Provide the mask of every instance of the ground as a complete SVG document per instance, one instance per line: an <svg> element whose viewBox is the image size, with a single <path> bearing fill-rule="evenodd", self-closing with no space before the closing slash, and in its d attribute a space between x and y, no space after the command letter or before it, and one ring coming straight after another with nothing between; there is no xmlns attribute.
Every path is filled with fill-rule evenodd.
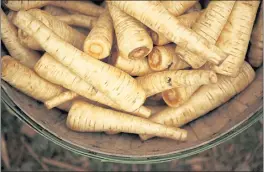
<svg viewBox="0 0 264 172"><path fill-rule="evenodd" d="M2 114L1 118L2 122L2 147L1 151L2 155L2 171L33 171L37 170L46 171L99 171L191 171L263 171L263 144L262 140L263 134L263 129L262 122L258 122L242 133L234 138L218 146L197 155L183 159L159 164L133 165L100 162L100 161L81 156L65 149L53 143L35 132L16 117L10 114L4 109L2 104Z"/></svg>

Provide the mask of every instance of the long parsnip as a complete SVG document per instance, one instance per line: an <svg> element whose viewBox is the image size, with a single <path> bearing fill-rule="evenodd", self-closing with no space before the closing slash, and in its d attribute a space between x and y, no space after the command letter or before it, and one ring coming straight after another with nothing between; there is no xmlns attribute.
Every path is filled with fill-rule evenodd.
<svg viewBox="0 0 264 172"><path fill-rule="evenodd" d="M182 14L186 11L190 9L192 7L197 3L197 0L191 1L192 0L188 1L177 1L171 0L167 0L165 1L161 1L163 6L172 14L175 16L178 16Z"/></svg>
<svg viewBox="0 0 264 172"><path fill-rule="evenodd" d="M178 70L174 71L167 71L152 73L141 77L137 77L136 79L138 83L142 86L146 93L147 98L148 97L153 95L164 91L175 87L179 87L195 85L200 84L200 85L213 83L217 82L217 77L215 73L211 71L207 70Z"/></svg>
<svg viewBox="0 0 264 172"><path fill-rule="evenodd" d="M182 15L177 17L178 21L179 19L181 23L182 24L187 27L190 28L191 28L191 26L195 23L202 13L202 11L198 12L194 12ZM172 42L172 41L166 38L163 34L155 32L156 31L150 30L150 35L155 46L156 45L165 45L171 42Z"/></svg>
<svg viewBox="0 0 264 172"><path fill-rule="evenodd" d="M12 0L10 1L6 1L4 2L7 7L12 10L16 11L23 10L27 10L35 8L40 8L47 5L51 5L71 10L82 13L89 16L98 16L102 13L104 12L104 8L101 7L96 5L91 2L77 1L64 1L44 0L33 1L29 0Z"/></svg>
<svg viewBox="0 0 264 172"><path fill-rule="evenodd" d="M112 19L108 11L107 11L100 15L100 16L96 24L86 38L83 47L84 52L97 59L103 59L109 56L111 51L112 46L114 37L114 31Z"/></svg>
<svg viewBox="0 0 264 172"><path fill-rule="evenodd" d="M259 12L257 20L252 32L251 37L251 41L250 39L251 44L248 55L248 60L250 64L254 67L259 67L263 62L263 3L262 3L260 8L260 12Z"/></svg>
<svg viewBox="0 0 264 172"><path fill-rule="evenodd" d="M156 1L109 1L107 2L118 7L125 12L130 15L134 17L150 28L156 32L161 33L168 39L172 41L181 47L189 50L195 54L204 58L216 65L220 64L227 56L221 49L211 44L205 39L192 30L188 28L181 24L179 20L172 15L164 8L160 2Z"/></svg>
<svg viewBox="0 0 264 172"><path fill-rule="evenodd" d="M1 75L2 79L9 83L11 85L25 94L39 101L43 102L56 96L63 92L64 90L63 88L57 85L51 83L45 80L40 77L31 69L23 65L13 58L9 56L3 56L1 59ZM70 107L70 103L65 103L58 107L61 109L68 111Z"/></svg>
<svg viewBox="0 0 264 172"><path fill-rule="evenodd" d="M78 76L76 75L72 72L66 67L57 61L51 56L47 53L45 53L38 62L35 66L34 69L38 75L52 83L59 85L72 91L86 98L95 102L100 102L98 103L103 104L116 109L118 110L122 110L122 108L108 97L94 87L90 84L86 82ZM140 116L147 117L150 115L150 111L144 107L142 105L140 108L135 111L130 111L130 113ZM69 100L75 98L75 96L70 96L75 93L69 93L71 94L66 94L65 98Z"/></svg>
<svg viewBox="0 0 264 172"><path fill-rule="evenodd" d="M216 44L217 46L227 53L230 54L224 61L220 66L214 66L212 67L215 72L221 74L234 77L238 75L241 67L243 64L247 50L252 30L257 11L260 1L236 1L236 2L227 23L224 28Z"/></svg>
<svg viewBox="0 0 264 172"><path fill-rule="evenodd" d="M184 141L187 137L187 131L181 129L163 126L164 125L157 124L146 119L115 111L99 107L80 101L76 101L72 106L69 112L66 122L67 127L75 131L84 132L107 132L105 131L114 132L123 132L139 134L153 134L160 137L171 138L171 139Z"/></svg>
<svg viewBox="0 0 264 172"><path fill-rule="evenodd" d="M33 9L26 12L28 12L28 13L43 23L61 38L65 41L71 44L77 48L82 49L85 38L85 35L72 28L65 23L57 19L48 13L42 10L37 9ZM19 28L18 35L18 36L22 44L32 49L37 50L43 50L43 49L39 43L32 37L25 32L20 29Z"/></svg>
<svg viewBox="0 0 264 172"><path fill-rule="evenodd" d="M220 75L218 77L218 82L215 84L211 84L202 86L195 94L191 96L191 98L179 107L175 108L168 108L150 117L150 120L157 123L164 124L168 126L180 127L181 126L205 114L231 99L235 95L243 90L253 81L255 77L255 73L251 66L246 62L242 66L241 71L238 76L234 78L226 76ZM153 136L141 135L141 140L147 140Z"/></svg>
<svg viewBox="0 0 264 172"><path fill-rule="evenodd" d="M110 64L118 68L131 75L132 76L143 76L147 74L151 73L154 71L149 66L147 58L135 59L129 59L121 57L118 51L114 48L109 59L109 64Z"/></svg>
<svg viewBox="0 0 264 172"><path fill-rule="evenodd" d="M14 25L10 22L5 14L1 8L0 15L1 13L1 40L2 40L10 55L17 60L22 64L30 68L33 68L35 64L38 60L40 58L40 54L21 45L17 36L17 30ZM12 18L10 15L10 19Z"/></svg>
<svg viewBox="0 0 264 172"><path fill-rule="evenodd" d="M226 23L235 3L235 1L211 1L208 6L203 13L196 23L193 25L192 29L198 34L202 37L206 39L209 43L214 44L215 44L221 33ZM206 59L200 56L193 53L187 49L183 48L184 47L177 46L175 51L180 57L194 68L199 68L205 64L208 59Z"/></svg>

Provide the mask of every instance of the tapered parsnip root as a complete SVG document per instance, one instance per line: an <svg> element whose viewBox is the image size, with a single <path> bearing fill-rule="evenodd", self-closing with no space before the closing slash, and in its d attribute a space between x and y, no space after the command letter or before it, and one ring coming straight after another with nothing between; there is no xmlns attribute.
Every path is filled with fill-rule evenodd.
<svg viewBox="0 0 264 172"><path fill-rule="evenodd" d="M214 83L218 82L217 81L217 77L215 73L211 71L203 70L179 70L177 71L167 71L152 73L141 77L137 77L136 79L138 83L142 86L146 93L147 98L148 97L153 95L164 91L175 87L179 87L195 85L201 84L199 85Z"/></svg>
<svg viewBox="0 0 264 172"><path fill-rule="evenodd" d="M188 28L181 24L179 20L172 15L164 8L160 2L156 1L108 1L108 3L115 5L128 14L134 17L150 28L156 32L161 33L168 39L172 41L182 48L185 48L191 51L195 54L204 58L213 63L218 65L220 63L227 57L227 54L217 47L211 44L205 39L192 30Z"/></svg>
<svg viewBox="0 0 264 172"><path fill-rule="evenodd" d="M9 0L4 2L7 7L12 10L16 11L23 10L27 10L35 8L40 8L44 6L50 5L55 6L82 13L83 14L90 16L98 16L102 13L104 12L104 8L101 7L94 4L90 2L85 1L57 1L49 0L51 1L43 0L34 1L28 0Z"/></svg>
<svg viewBox="0 0 264 172"><path fill-rule="evenodd" d="M167 108L160 112L150 117L150 120L157 123L164 124L168 126L179 127L205 114L226 102L234 96L242 91L253 81L255 77L255 73L251 66L245 62L242 66L241 71L238 76L234 78L226 76L220 75L218 77L218 83L214 84L205 85L200 88L193 94L189 100L179 107L175 108ZM141 135L141 140L147 140L153 136Z"/></svg>
<svg viewBox="0 0 264 172"><path fill-rule="evenodd" d="M51 109L57 106L66 102L74 99L80 96L76 93L71 91L66 91L62 93L57 96L54 97L44 102L44 103L47 108L47 109Z"/></svg>
<svg viewBox="0 0 264 172"><path fill-rule="evenodd" d="M50 5L48 5L44 7L43 10L54 16L67 15L71 14L66 10L62 8Z"/></svg>
<svg viewBox="0 0 264 172"><path fill-rule="evenodd" d="M178 21L179 19L181 23L182 24L187 27L190 28L191 28L191 26L195 23L202 13L203 12L193 12L191 13L190 13L183 15L177 17ZM163 34L155 32L156 31L150 30L150 35L155 46L156 45L165 45L171 42L173 41L168 40Z"/></svg>
<svg viewBox="0 0 264 172"><path fill-rule="evenodd" d="M260 1L236 1L236 2L227 23L224 28L218 40L216 45L224 51L229 54L230 54L224 61L220 66L213 66L213 70L218 73L221 74L234 77L238 75L241 67L243 64L247 50L252 30L257 11Z"/></svg>
<svg viewBox="0 0 264 172"><path fill-rule="evenodd" d="M172 0L168 1L161 1L163 6L172 14L175 16L178 16L182 14L186 11L188 10L196 4L197 2L196 0L192 1L175 1Z"/></svg>
<svg viewBox="0 0 264 172"><path fill-rule="evenodd" d="M56 16L56 18L65 23L72 26L76 26L85 28L90 29L92 29L96 23L97 21L97 17L83 15L81 14L69 14L67 15L62 15ZM110 27L109 29L111 29Z"/></svg>
<svg viewBox="0 0 264 172"><path fill-rule="evenodd" d="M203 13L196 23L193 25L192 29L198 34L202 37L206 39L209 43L214 44L215 44L221 33L227 21L230 14L235 3L235 1L211 1L208 6ZM176 48L176 52L179 56L181 58L189 64L194 68L199 68L205 64L208 59L206 59L193 53L187 49L177 46Z"/></svg>
<svg viewBox="0 0 264 172"><path fill-rule="evenodd" d="M249 50L248 59L249 63L254 67L260 67L263 62L263 7L262 3L260 8L261 8L260 12L259 12L257 20L252 32L251 37L251 41L250 39L251 45Z"/></svg>
<svg viewBox="0 0 264 172"><path fill-rule="evenodd" d="M112 20L108 10L101 15L100 16L96 24L86 38L84 43L83 48L84 52L97 59L102 59L108 57L110 54L113 42L114 34L114 30Z"/></svg>
<svg viewBox="0 0 264 172"><path fill-rule="evenodd" d="M74 46L79 49L82 49L85 38L85 35L72 28L65 23L61 21L60 21L53 16L46 12L42 10L34 9L28 11L28 13L34 17L34 18L39 20L49 28L61 38ZM43 49L40 45L34 38L30 36L25 32L20 29L19 28L18 35L20 40L22 44L32 49L37 50L43 50ZM14 19L13 21L15 25L18 22L24 22L22 21L18 21Z"/></svg>
<svg viewBox="0 0 264 172"><path fill-rule="evenodd" d="M169 127L154 123L142 118L119 112L98 107L81 101L76 101L73 105L69 112L66 123L67 127L75 131L84 132L104 132L108 131L113 132L122 132L140 134L155 134L155 136L170 138L175 140L179 140L184 141L187 137L187 131L182 129Z"/></svg>
<svg viewBox="0 0 264 172"><path fill-rule="evenodd" d="M86 82L78 76L76 75L72 72L66 67L62 64L57 61L47 53L45 53L38 62L35 66L34 69L38 75L52 83L59 85L72 91L88 99L98 103L103 104L116 109L118 110L122 110L122 108L108 97L94 87L90 84ZM149 117L151 113L149 110L142 106L140 108L134 111L131 111L131 113L140 116L145 117ZM71 98L66 98L69 99Z"/></svg>
<svg viewBox="0 0 264 172"><path fill-rule="evenodd" d="M147 58L135 59L133 60L121 57L119 54L118 50L115 48L114 48L109 59L109 64L110 64L118 68L131 75L132 76L143 76L147 74L151 73L154 71L149 66Z"/></svg>
<svg viewBox="0 0 264 172"><path fill-rule="evenodd" d="M39 101L44 102L58 95L64 91L65 90L61 87L57 85L51 83L43 79L37 75L34 71L18 62L13 58L9 56L3 56L1 59L1 75L2 79L9 83L11 85L25 94ZM68 111L70 107L70 104L66 103L58 107L61 109Z"/></svg>
<svg viewBox="0 0 264 172"><path fill-rule="evenodd" d="M10 22L5 14L1 8L0 14L1 12L1 40L2 40L10 55L17 60L22 64L30 68L33 68L35 64L38 60L40 58L40 54L32 50L26 48L20 44L17 35L17 30L14 25ZM11 20L14 13L13 12L12 17L10 14L10 18Z"/></svg>
<svg viewBox="0 0 264 172"><path fill-rule="evenodd" d="M147 28L141 23L137 20L127 14L123 12L118 8L110 4L108 4L108 8L112 18L115 30L117 40L117 44L120 52L120 55L125 58L133 59L137 59L146 57L151 51L153 47L153 43L152 40L147 31Z"/></svg>
<svg viewBox="0 0 264 172"><path fill-rule="evenodd" d="M190 98L193 94L201 85L197 85L199 84L185 87L178 87L162 92L162 96L164 101L165 101L168 106L173 107L177 107L181 105Z"/></svg>

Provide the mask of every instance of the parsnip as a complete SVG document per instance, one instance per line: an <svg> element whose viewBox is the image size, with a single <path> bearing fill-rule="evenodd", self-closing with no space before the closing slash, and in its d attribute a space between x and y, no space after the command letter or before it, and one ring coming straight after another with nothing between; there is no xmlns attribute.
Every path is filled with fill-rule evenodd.
<svg viewBox="0 0 264 172"><path fill-rule="evenodd" d="M30 68L33 68L35 64L38 60L40 58L40 54L39 53L32 50L26 48L20 44L17 35L17 30L14 25L10 22L5 14L2 10L0 11L1 17L1 40L2 40L10 55L17 60L22 64ZM10 18L11 20L14 13L12 13L12 16L10 13Z"/></svg>
<svg viewBox="0 0 264 172"><path fill-rule="evenodd" d="M147 31L147 29L144 25L134 18L123 12L118 8L110 4L108 4L108 8L112 18L116 35L118 48L122 57L132 59L138 59L146 57L151 51L153 47L153 43L152 40ZM106 1L109 2L111 1Z"/></svg>
<svg viewBox="0 0 264 172"><path fill-rule="evenodd" d="M175 108L167 108L160 112L150 117L150 120L157 123L164 124L168 126L179 127L205 114L231 99L235 95L239 93L243 90L253 81L255 77L255 73L251 66L246 62L242 66L241 71L238 76L234 78L222 75L218 75L218 82L215 84L205 85L200 88L189 100L179 107ZM141 135L141 140L147 140L153 136Z"/></svg>
<svg viewBox="0 0 264 172"><path fill-rule="evenodd" d="M177 17L178 21L179 19L181 23L182 24L187 27L190 28L191 28L191 26L195 23L202 13L203 12L193 12L191 13L185 14ZM168 40L163 34L155 32L156 31L150 30L150 35L155 46L156 45L165 45L171 42L173 41Z"/></svg>
<svg viewBox="0 0 264 172"><path fill-rule="evenodd" d="M148 97L153 95L164 91L175 87L179 87L195 85L199 84L203 85L204 84L208 84L217 82L217 77L215 73L211 71L203 70L177 70L175 71L167 71L152 73L141 77L137 77L136 79L138 83L142 86L146 93L147 98Z"/></svg>
<svg viewBox="0 0 264 172"><path fill-rule="evenodd" d="M182 25L179 20L172 15L164 8L160 2L156 1L109 1L107 2L118 7L125 12L130 15L137 19L150 28L156 32L161 33L168 39L172 41L179 46L185 49L187 49L200 56L217 65L223 61L227 56L221 49L211 44L205 39L192 30Z"/></svg>
<svg viewBox="0 0 264 172"><path fill-rule="evenodd" d="M178 16L182 14L186 11L190 9L192 7L197 3L197 0L191 1L181 1L167 0L169 1L165 0L167 1L161 1L163 6L173 15L176 16Z"/></svg>
<svg viewBox="0 0 264 172"><path fill-rule="evenodd" d="M250 64L254 67L260 67L263 62L263 3L262 3L260 8L260 12L259 12L255 26L254 25L253 30L251 36L251 41L250 39L251 44L248 55L248 60Z"/></svg>
<svg viewBox="0 0 264 172"><path fill-rule="evenodd" d="M4 2L7 7L12 10L16 11L23 10L27 10L35 8L40 8L44 6L50 5L59 7L64 8L68 10L73 10L89 16L98 16L102 13L104 12L104 8L101 7L96 5L91 2L83 1L64 1L44 0L35 1L27 0L12 0L10 1L6 1Z"/></svg>
<svg viewBox="0 0 264 172"><path fill-rule="evenodd" d="M45 53L38 62L35 66L34 69L38 75L52 83L62 86L88 99L108 106L114 108L118 110L121 110L122 108L108 97L94 87L90 84L86 82L78 76L76 75L63 65L57 61L47 53ZM141 106L140 108L135 111L131 111L129 112L139 116L148 117L150 114L149 110ZM66 98L68 99L68 100L72 98L72 96ZM69 96L68 94L65 95Z"/></svg>
<svg viewBox="0 0 264 172"><path fill-rule="evenodd" d="M31 69L23 65L13 58L9 56L3 56L1 59L1 75L2 79L9 83L10 85L19 90L25 94L39 101L43 102L56 96L63 92L64 90L63 88L57 85L51 83L45 80L40 77ZM71 105L66 103L58 107L61 109L68 111Z"/></svg>
<svg viewBox="0 0 264 172"><path fill-rule="evenodd" d="M56 18L65 23L72 26L76 26L85 28L90 29L92 29L95 25L97 21L97 17L83 15L81 14L69 14L67 15L60 15L56 16Z"/></svg>
<svg viewBox="0 0 264 172"><path fill-rule="evenodd" d="M247 50L252 30L257 11L260 1L237 1L228 20L228 22L222 32L216 44L217 46L227 53L230 54L224 61L220 66L215 66L211 67L215 72L224 75L235 77L239 74L240 69L243 64Z"/></svg>
<svg viewBox="0 0 264 172"><path fill-rule="evenodd" d="M235 3L235 1L211 1L208 6L203 13L196 23L193 25L192 29L198 34L202 37L206 39L209 43L214 44L215 44L221 33L227 21L230 14ZM195 54L190 51L189 50L179 46L177 46L175 51L179 56L181 58L194 68L199 68L205 64L208 59L206 59L201 56Z"/></svg>
<svg viewBox="0 0 264 172"><path fill-rule="evenodd" d="M147 58L135 59L134 60L128 59L121 57L118 51L119 50L114 49L109 59L109 64L110 64L118 68L131 75L132 76L143 76L145 75L153 72L148 63L148 62Z"/></svg>
<svg viewBox="0 0 264 172"><path fill-rule="evenodd" d="M43 10L54 16L67 15L70 13L66 10L62 8L50 5L48 5L44 7Z"/></svg>
<svg viewBox="0 0 264 172"><path fill-rule="evenodd" d="M86 38L83 47L84 52L97 59L103 59L109 56L111 51L112 46L114 37L114 31L112 19L108 11L107 11L100 15L100 16L96 24Z"/></svg>
<svg viewBox="0 0 264 172"><path fill-rule="evenodd" d="M114 132L122 132L140 134L155 134L155 136L170 138L175 140L179 140L184 141L187 137L187 131L182 129L168 127L158 124L151 122L146 119L115 111L99 107L80 101L76 101L72 106L69 112L66 122L67 127L75 131L84 132L107 132L105 131Z"/></svg>
<svg viewBox="0 0 264 172"><path fill-rule="evenodd" d="M33 9L28 11L26 11L36 19L40 20L42 22L55 33L61 38L65 41L71 44L77 48L82 49L85 38L85 35L72 28L63 22L58 20L48 13L42 10L37 9ZM18 35L18 36L22 44L32 49L37 50L44 50L41 46L34 38L30 36L25 32L20 29L19 28Z"/></svg>

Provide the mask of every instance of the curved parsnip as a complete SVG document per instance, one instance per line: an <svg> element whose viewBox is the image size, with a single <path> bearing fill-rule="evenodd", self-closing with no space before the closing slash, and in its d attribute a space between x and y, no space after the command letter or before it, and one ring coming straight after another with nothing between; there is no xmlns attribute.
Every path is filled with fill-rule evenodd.
<svg viewBox="0 0 264 172"><path fill-rule="evenodd" d="M44 7L43 10L54 16L67 15L70 13L66 10L62 8L50 5L48 5Z"/></svg>
<svg viewBox="0 0 264 172"><path fill-rule="evenodd" d="M186 14L185 14L177 17L178 21L179 19L181 23L182 24L187 27L190 28L191 28L191 26L195 23L202 13L203 12L194 12ZM173 41L168 40L163 34L159 33L156 32L150 29L150 35L155 46L156 45L165 45L171 42Z"/></svg>
<svg viewBox="0 0 264 172"><path fill-rule="evenodd" d="M253 81L255 77L255 73L251 66L245 62L242 66L241 71L238 76L234 78L226 76L220 75L218 77L218 82L215 84L211 84L202 86L198 91L193 94L189 100L179 107L175 108L167 108L160 112L150 117L150 120L157 123L164 124L168 126L179 127L205 114L228 101L230 99L235 95L239 93L243 90ZM141 135L141 140L147 140L153 136Z"/></svg>
<svg viewBox="0 0 264 172"><path fill-rule="evenodd" d="M110 54L113 42L114 34L114 30L112 20L110 15L108 11L107 11L100 15L100 16L96 24L90 32L86 38L83 47L84 52L97 59L103 59L109 56Z"/></svg>
<svg viewBox="0 0 264 172"><path fill-rule="evenodd" d="M124 58L120 56L118 51L117 50L113 50L111 55L109 59L109 64L110 64L118 68L131 75L132 76L143 76L145 75L153 72L149 66L147 59L148 58L135 59L133 60Z"/></svg>
<svg viewBox="0 0 264 172"><path fill-rule="evenodd" d="M115 30L117 42L118 47L120 51L120 55L125 58L133 59L137 59L146 57L151 51L153 47L153 43L152 40L147 31L147 28L141 23L118 8L110 4L109 3L108 8L110 13L113 20L113 22Z"/></svg>
<svg viewBox="0 0 264 172"><path fill-rule="evenodd" d="M254 67L260 67L263 62L263 8L262 6L264 5L261 5L261 9L258 15L258 17L255 25L252 32L251 37L251 41L250 39L251 45L249 50L248 59L249 63Z"/></svg>
<svg viewBox="0 0 264 172"><path fill-rule="evenodd" d="M72 91L88 99L108 106L114 108L118 110L122 110L120 106L113 101L107 96L105 95L90 84L86 82L78 76L73 73L66 67L57 61L47 53L45 53L38 62L35 66L34 69L38 75L52 83L59 85ZM150 113L145 107L141 106L140 108L134 111L130 111L130 113L135 114L139 116L147 117L151 114ZM75 93L70 93L72 94L66 94L68 100L72 98L72 96L68 96Z"/></svg>
<svg viewBox="0 0 264 172"><path fill-rule="evenodd" d="M260 1L236 1L235 5L229 18L227 23L224 28L216 44L217 46L227 53L230 54L224 61L220 66L214 66L212 67L215 72L220 74L234 77L238 75L241 67L243 65L248 47L249 42L256 15L257 11Z"/></svg>
<svg viewBox="0 0 264 172"><path fill-rule="evenodd" d="M76 93L71 91L66 91L62 93L57 96L54 97L44 102L44 103L47 108L47 109L51 109L57 106L69 101L79 97L80 96Z"/></svg>
<svg viewBox="0 0 264 172"><path fill-rule="evenodd" d="M80 101L75 101L72 106L67 117L66 123L67 127L75 131L84 132L122 132L140 134L153 134L160 137L171 138L171 139L184 141L187 137L187 131L182 129L169 127L154 123L146 119L115 111L99 107Z"/></svg>
<svg viewBox="0 0 264 172"><path fill-rule="evenodd" d="M3 56L1 59L1 75L2 79L9 83L11 85L25 94L39 101L43 102L52 98L58 95L64 91L65 90L61 87L57 85L51 83L45 80L40 77L31 69L21 64L16 60L13 58L9 56ZM58 107L60 108L60 109L68 111L70 107L70 103L66 103Z"/></svg>
<svg viewBox="0 0 264 172"><path fill-rule="evenodd" d="M36 19L37 19L47 26L49 28L61 38L65 41L71 44L77 48L82 49L85 38L85 36L81 33L74 29L69 26L61 21L60 21L53 16L46 12L42 10L37 9L33 9L28 11L27 12L31 15ZM18 35L19 39L22 44L32 49L37 50L43 50L43 49L39 43L32 37L25 32L20 29L19 28Z"/></svg>
<svg viewBox="0 0 264 172"><path fill-rule="evenodd" d="M162 92L162 97L166 104L171 107L177 107L179 106L189 99L198 88L202 86L200 84L196 84L198 85L194 85L185 87L178 87Z"/></svg>
<svg viewBox="0 0 264 172"><path fill-rule="evenodd" d="M85 28L90 29L92 29L96 23L97 21L97 17L83 15L81 14L69 14L67 15L60 15L56 16L56 18L65 23L72 26L76 26Z"/></svg>
<svg viewBox="0 0 264 172"><path fill-rule="evenodd" d="M35 64L38 60L40 58L40 54L39 53L32 50L26 48L20 44L17 35L17 30L14 25L10 22L5 14L2 10L0 11L1 17L1 40L2 40L10 55L17 60L22 64L30 68L33 68ZM10 15L10 19L12 18Z"/></svg>
<svg viewBox="0 0 264 172"><path fill-rule="evenodd" d="M179 20L172 15L164 8L160 2L156 1L107 1L110 3L118 7L125 12L130 15L137 19L150 28L156 32L162 33L166 38L172 41L179 46L185 49L187 49L200 56L217 65L223 61L227 56L221 49L211 44L205 39L192 30L188 28L181 24Z"/></svg>
<svg viewBox="0 0 264 172"><path fill-rule="evenodd" d="M102 13L104 12L104 8L101 7L96 5L91 2L83 1L64 1L44 0L32 1L30 0L9 0L4 2L4 4L10 9L16 11L23 10L27 10L35 8L40 8L47 5L51 5L67 9L68 10L73 10L89 16L98 16Z"/></svg>
<svg viewBox="0 0 264 172"><path fill-rule="evenodd" d="M186 11L190 9L192 7L197 3L197 0L191 1L181 1L167 0L169 1L165 0L167 1L161 1L163 6L173 15L176 16L178 16L182 14Z"/></svg>
<svg viewBox="0 0 264 172"><path fill-rule="evenodd" d="M230 14L235 3L235 1L211 1L208 6L203 13L196 23L193 25L192 29L198 34L202 37L206 39L209 43L214 44L215 44L221 33L227 21ZM183 48L179 46L177 46L175 51L179 56L181 58L194 68L199 68L205 64L208 59L206 59L201 56L197 55L185 48Z"/></svg>
<svg viewBox="0 0 264 172"><path fill-rule="evenodd" d="M164 91L175 87L179 87L195 85L200 84L200 85L213 83L217 82L217 77L215 73L211 71L203 70L179 70L177 71L167 71L152 73L141 77L137 77L136 79L138 83L138 84L142 86L146 93L147 98L148 97L153 95Z"/></svg>

